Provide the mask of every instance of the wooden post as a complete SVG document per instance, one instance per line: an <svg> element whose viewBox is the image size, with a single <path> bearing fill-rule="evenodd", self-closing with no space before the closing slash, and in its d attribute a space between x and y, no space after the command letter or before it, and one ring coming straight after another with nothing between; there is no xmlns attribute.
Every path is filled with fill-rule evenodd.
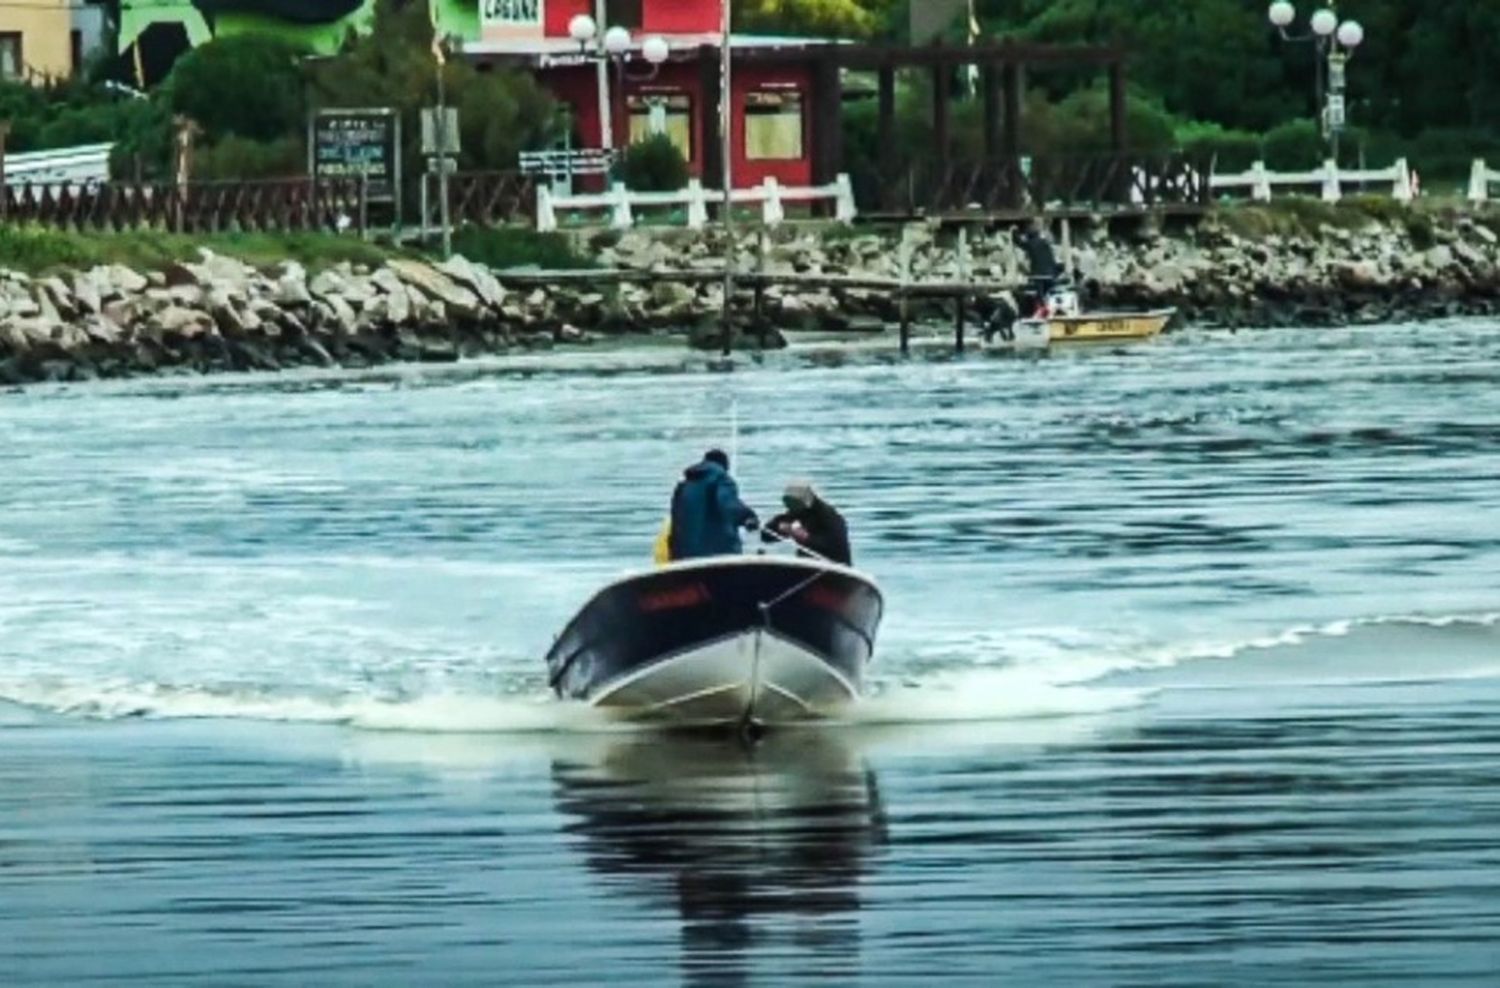
<svg viewBox="0 0 1500 988"><path fill-rule="evenodd" d="M1064 275L1071 283L1073 279L1074 267L1074 259L1071 232L1071 223L1069 217L1065 216L1060 219L1062 260Z"/></svg>
<svg viewBox="0 0 1500 988"><path fill-rule="evenodd" d="M831 185L843 168L842 115L842 83L840 65L832 54L825 53L816 65L814 76L814 114L815 128L813 132L813 186Z"/></svg>
<svg viewBox="0 0 1500 988"><path fill-rule="evenodd" d="M705 188L717 189L723 186L723 175L721 121L719 106L722 83L719 60L719 53L714 46L704 45L699 48L699 77L701 93L700 126L702 133L702 156L703 167L702 182Z"/></svg>
<svg viewBox="0 0 1500 988"><path fill-rule="evenodd" d="M880 209L889 212L896 211L895 192L898 187L896 174L897 164L897 153L895 119L895 67L886 64L879 69L878 80L878 141Z"/></svg>
<svg viewBox="0 0 1500 988"><path fill-rule="evenodd" d="M1001 133L1001 75L997 65L993 63L985 63L982 67L983 123L984 146L987 157L996 158L1002 154Z"/></svg>
<svg viewBox="0 0 1500 988"><path fill-rule="evenodd" d="M1021 209L1025 199L1024 192L1025 183L1021 165L1021 124L1024 77L1020 64L1014 61L1005 62L1003 71L1004 109L1001 149L1007 176L1006 188L1007 200L1002 205L1011 210Z"/></svg>
<svg viewBox="0 0 1500 988"><path fill-rule="evenodd" d="M176 129L174 145L174 176L175 182L173 227L177 233L185 233L187 198L192 164L193 142L200 128L186 115L176 115L173 121Z"/></svg>
<svg viewBox="0 0 1500 988"><path fill-rule="evenodd" d="M1024 79L1021 66L1015 62L1006 62L1003 72L1005 113L1004 111L1002 149L1005 156L1013 158L1020 156L1021 142L1021 122Z"/></svg>
<svg viewBox="0 0 1500 988"><path fill-rule="evenodd" d="M368 189L369 179L367 171L361 171L359 178L358 195L358 213L357 220L358 236L362 241L368 238Z"/></svg>
<svg viewBox="0 0 1500 988"><path fill-rule="evenodd" d="M955 299L955 351L960 354L964 353L966 348L966 297L960 293Z"/></svg>
<svg viewBox="0 0 1500 988"><path fill-rule="evenodd" d="M949 66L940 64L932 67L934 147L939 161L945 169L949 162L950 142L950 86L951 78Z"/></svg>

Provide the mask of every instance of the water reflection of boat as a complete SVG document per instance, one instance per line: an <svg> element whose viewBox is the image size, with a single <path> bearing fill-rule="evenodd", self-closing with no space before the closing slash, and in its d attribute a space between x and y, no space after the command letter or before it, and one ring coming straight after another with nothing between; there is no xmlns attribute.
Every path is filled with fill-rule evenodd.
<svg viewBox="0 0 1500 988"><path fill-rule="evenodd" d="M865 668L871 658L884 604L875 583L857 571L820 560L746 556L690 561L627 577L596 593L564 630L547 656L551 684L559 696L583 701L626 718L655 720L677 725L777 724L810 720L834 714L859 696Z"/></svg>
<svg viewBox="0 0 1500 988"><path fill-rule="evenodd" d="M653 901L675 904L682 921L682 964L687 980L721 984L746 977L755 957L765 953L787 963L789 950L800 974L809 970L850 971L858 958L859 883L886 837L885 815L874 774L837 740L814 732L779 733L754 749L703 738L674 738L667 744L655 733L612 739L595 756L553 761L556 801L567 831L582 838L587 866L610 884Z"/></svg>

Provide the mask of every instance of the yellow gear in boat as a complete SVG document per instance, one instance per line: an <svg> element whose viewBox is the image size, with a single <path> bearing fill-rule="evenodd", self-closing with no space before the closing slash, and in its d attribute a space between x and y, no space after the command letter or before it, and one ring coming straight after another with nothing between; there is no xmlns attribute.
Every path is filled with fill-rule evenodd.
<svg viewBox="0 0 1500 988"><path fill-rule="evenodd" d="M654 544L653 555L654 561L657 566L665 566L672 563L670 542L671 536L671 520L669 516L664 522Z"/></svg>

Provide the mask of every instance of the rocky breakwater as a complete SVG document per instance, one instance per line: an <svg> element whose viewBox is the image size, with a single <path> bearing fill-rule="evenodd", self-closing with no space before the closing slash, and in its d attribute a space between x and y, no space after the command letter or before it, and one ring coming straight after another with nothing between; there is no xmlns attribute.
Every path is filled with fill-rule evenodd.
<svg viewBox="0 0 1500 988"><path fill-rule="evenodd" d="M0 272L0 383L91 379L152 373L271 370L297 366L360 367L392 361L452 361L470 355L588 340L569 320L577 299L546 291L509 292L490 271L459 258L435 265L416 260L394 259L375 269L342 264L313 274L290 261L263 272L232 258L201 251L199 260L144 274L119 265L35 278L13 272Z"/></svg>
<svg viewBox="0 0 1500 988"><path fill-rule="evenodd" d="M1500 237L1489 224L1468 216L1437 222L1416 215L1407 221L1369 221L1353 227L1326 225L1305 233L1244 236L1222 221L1210 220L1181 237L1150 236L1130 245L1097 237L1087 238L1075 254L1080 279L1098 304L1131 308L1170 305L1178 307L1189 321L1230 327L1325 326L1398 322L1467 315L1485 315L1500 312Z"/></svg>
<svg viewBox="0 0 1500 988"><path fill-rule="evenodd" d="M1321 326L1398 321L1500 312L1500 240L1493 217L1433 216L1412 212L1382 219L1351 210L1331 212L1338 222L1306 224L1294 233L1237 231L1256 213L1230 210L1165 234L1158 227L1082 222L1072 227L1072 262L1089 306L1134 309L1176 306L1188 321L1219 326ZM791 228L736 241L738 270L782 275L843 275L914 281L972 281L1021 287L1029 269L1008 228L983 228L914 224L898 229L839 232ZM767 289L761 314L769 325L785 330L874 331L889 327L899 317L899 300L892 291L866 288L813 289L788 285ZM726 248L721 233L698 235L628 235L598 251L600 266L646 271L718 269ZM664 284L622 288L621 302L641 312L640 318L671 323L704 319L718 311L723 294L716 283L694 288ZM951 319L951 303L914 303L916 319ZM976 299L976 317L983 317L998 299Z"/></svg>

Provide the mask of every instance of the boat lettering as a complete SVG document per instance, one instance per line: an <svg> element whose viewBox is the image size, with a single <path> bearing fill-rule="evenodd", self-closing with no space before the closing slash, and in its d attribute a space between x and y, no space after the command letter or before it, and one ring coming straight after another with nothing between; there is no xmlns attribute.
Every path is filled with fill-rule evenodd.
<svg viewBox="0 0 1500 988"><path fill-rule="evenodd" d="M693 607L708 603L712 598L707 586L701 582L644 594L639 599L639 605L642 613L656 613Z"/></svg>

